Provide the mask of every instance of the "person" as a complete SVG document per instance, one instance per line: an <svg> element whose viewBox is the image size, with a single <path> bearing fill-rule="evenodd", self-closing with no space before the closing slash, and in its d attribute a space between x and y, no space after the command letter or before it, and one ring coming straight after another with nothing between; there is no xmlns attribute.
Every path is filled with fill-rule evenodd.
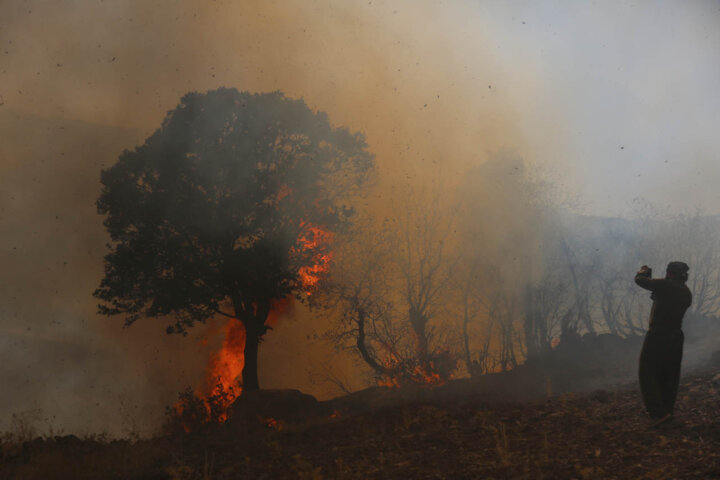
<svg viewBox="0 0 720 480"><path fill-rule="evenodd" d="M639 368L639 381L644 405L652 420L651 428L674 424L673 412L679 384L684 337L681 327L684 315L692 302L692 293L686 284L689 268L684 262L673 261L668 264L665 278L652 279L652 269L644 264L635 276L636 284L652 293L653 302L650 315L649 326L640 355Z"/></svg>

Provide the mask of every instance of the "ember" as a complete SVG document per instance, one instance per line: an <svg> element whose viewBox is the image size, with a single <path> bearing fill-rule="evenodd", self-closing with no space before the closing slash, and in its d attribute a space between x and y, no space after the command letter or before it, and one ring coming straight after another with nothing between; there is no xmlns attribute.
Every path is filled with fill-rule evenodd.
<svg viewBox="0 0 720 480"><path fill-rule="evenodd" d="M273 418L266 418L258 416L259 421L264 425L275 430L280 431L286 430L287 426L285 422L281 420Z"/></svg>

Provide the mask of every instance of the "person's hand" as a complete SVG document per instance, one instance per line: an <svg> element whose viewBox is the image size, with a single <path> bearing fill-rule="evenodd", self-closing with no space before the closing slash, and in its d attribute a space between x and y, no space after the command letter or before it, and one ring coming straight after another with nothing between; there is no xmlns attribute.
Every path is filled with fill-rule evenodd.
<svg viewBox="0 0 720 480"><path fill-rule="evenodd" d="M652 273L652 269L646 265L643 265L640 269L638 273L639 274L645 276L650 277Z"/></svg>

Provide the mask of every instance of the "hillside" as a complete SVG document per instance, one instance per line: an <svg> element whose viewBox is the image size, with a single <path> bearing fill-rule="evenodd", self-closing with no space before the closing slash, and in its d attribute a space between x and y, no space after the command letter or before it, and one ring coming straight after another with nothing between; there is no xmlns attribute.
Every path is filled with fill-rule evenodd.
<svg viewBox="0 0 720 480"><path fill-rule="evenodd" d="M83 479L224 479L237 478L270 479L411 478L415 479L470 478L567 479L715 478L720 476L720 420L717 409L720 369L712 368L683 377L676 414L682 425L674 429L649 430L636 385L630 384L614 389L561 395L542 400L508 403L491 403L478 396L458 393L419 401L409 399L392 406L380 407L353 414L338 411L303 422L276 424L268 421L251 429L237 421L199 433L168 436L134 442L76 438L72 436L37 439L20 444L4 442L0 479L72 478Z"/></svg>

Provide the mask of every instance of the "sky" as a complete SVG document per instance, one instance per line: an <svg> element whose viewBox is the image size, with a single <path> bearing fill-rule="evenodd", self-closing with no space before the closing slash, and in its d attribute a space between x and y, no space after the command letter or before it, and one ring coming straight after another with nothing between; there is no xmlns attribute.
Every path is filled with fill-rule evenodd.
<svg viewBox="0 0 720 480"><path fill-rule="evenodd" d="M720 1L602 1L371 1L3 0L0 4L0 256L0 355L2 384L15 386L16 394L0 398L0 430L20 411L66 430L132 430L170 403L179 390L198 381L213 344L203 345L201 335L165 337L163 324L149 322L123 331L120 320L98 317L91 293L100 281L107 237L95 208L101 169L113 164L122 150L141 144L158 126L184 93L226 86L256 92L279 90L329 114L331 122L366 134L370 150L376 154L381 185L389 188L446 177L450 184L494 152L508 148L532 164L553 172L560 186L580 199L570 207L588 214L605 216L628 215L641 197L665 211L720 213L720 135L716 135L720 119ZM312 318L299 318L282 323L263 346L266 358L281 356L281 361L265 362L265 386L302 388L320 396L327 394L310 379L323 356L308 360L313 335Z"/></svg>

